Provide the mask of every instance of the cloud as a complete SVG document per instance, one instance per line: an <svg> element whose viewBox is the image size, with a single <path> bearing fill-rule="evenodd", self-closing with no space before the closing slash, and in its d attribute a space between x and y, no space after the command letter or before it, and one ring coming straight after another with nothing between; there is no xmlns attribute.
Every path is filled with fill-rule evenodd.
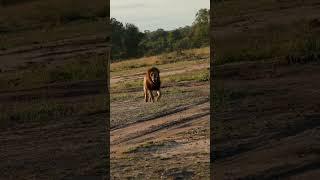
<svg viewBox="0 0 320 180"><path fill-rule="evenodd" d="M116 4L111 7L111 11L113 9L117 10L120 9L128 9L137 8L141 8L146 7L146 5L142 3L132 3L130 4Z"/></svg>
<svg viewBox="0 0 320 180"><path fill-rule="evenodd" d="M138 26L140 30L155 30L161 28L166 30L170 30L188 25L191 25L195 17L197 11L202 8L210 8L210 1L208 0L169 0L161 0L163 1L155 0L111 0L111 17L113 17L124 23L132 23Z"/></svg>

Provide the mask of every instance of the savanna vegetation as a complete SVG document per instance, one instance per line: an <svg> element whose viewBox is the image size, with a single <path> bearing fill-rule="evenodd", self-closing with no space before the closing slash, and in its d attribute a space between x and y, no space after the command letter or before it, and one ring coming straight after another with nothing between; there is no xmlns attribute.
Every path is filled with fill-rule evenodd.
<svg viewBox="0 0 320 180"><path fill-rule="evenodd" d="M111 18L112 38L112 60L117 61L130 58L136 58L138 57L155 55L167 52L178 51L185 49L198 48L210 45L209 44L209 19L210 9L200 9L196 14L195 19L192 25L178 28L170 31L167 31L163 29L158 29L155 31L147 31L141 32L136 25L129 23L124 24L120 22L114 18Z"/></svg>
<svg viewBox="0 0 320 180"><path fill-rule="evenodd" d="M99 92L99 98L94 95L90 96L84 101L81 100L77 103L67 101L58 97L49 98L50 94L54 94L54 88L48 88L60 83L70 84L85 80L86 81L104 81L106 78L106 70L104 64L106 60L105 54L94 50L86 54L81 54L75 49L85 45L91 45L90 38L93 36L99 37L108 36L108 26L106 26L109 10L105 1L96 0L88 4L87 1L81 0L76 2L72 1L52 0L41 1L37 0L0 0L0 59L1 63L0 70L0 87L2 99L10 99L0 106L1 113L0 118L0 127L6 127L15 126L19 124L28 124L41 122L45 124L49 120L54 120L69 117L78 114L83 114L103 109L105 101L103 91ZM18 62L16 66L6 67L11 62ZM64 53L74 52L62 59ZM23 95L25 91L30 91L29 95ZM36 60L38 53L41 56ZM40 89L40 92L31 91ZM64 90L69 91L68 86ZM82 44L76 44L82 41ZM88 43L85 39L89 39ZM16 98L9 98L12 96Z"/></svg>
<svg viewBox="0 0 320 180"><path fill-rule="evenodd" d="M54 84L61 83L72 83L85 80L106 80L106 70L104 64L106 60L105 53L99 53L94 50L87 54L81 54L75 49L87 44L93 43L85 40L95 36L100 38L108 35L108 27L106 23L109 13L109 9L105 1L95 0L90 3L84 0L75 1L51 0L40 1L38 0L0 0L0 60L2 64L0 66L0 90L4 93L13 93L6 96L12 96L19 91L23 92L27 89L40 88L44 88L38 96L33 97L32 93L27 96L25 100L17 98L11 101L6 102L6 105L1 105L0 126L2 127L13 126L19 124L35 122L68 117L81 112L86 112L85 107L89 106L86 101L82 101L76 104L65 101L58 98L49 100L49 94L54 91L44 87ZM93 108L89 108L87 112L103 108L104 99L92 96L90 102ZM7 67L8 62L20 62L15 66ZM62 60L60 56L67 52L71 53ZM40 55L37 61L35 60L38 54ZM64 47L60 51L59 47ZM82 41L82 44L76 44ZM7 56L8 52L12 53Z"/></svg>
<svg viewBox="0 0 320 180"><path fill-rule="evenodd" d="M0 50L5 50L26 45L34 45L73 37L86 36L94 34L101 34L102 32L106 35L109 32L106 25L106 21L109 15L109 9L107 6L105 1L101 0L95 0L90 3L84 0L73 1L53 0L47 0L43 1L37 0L0 0Z"/></svg>
<svg viewBox="0 0 320 180"><path fill-rule="evenodd" d="M111 164L111 179L162 179L169 179L172 177L178 177L184 179L191 177L195 179L209 179L209 133L209 82L210 76L209 67L210 47L203 47L203 48L183 50L176 52L163 53L152 56L137 58L133 58L117 62L111 63L111 83L110 96L111 118L110 124L111 130L111 154L110 158ZM160 69L160 73L162 85L161 89L162 97L155 103L145 103L143 91L143 76L147 68L154 66ZM127 167L126 172L123 172L122 167ZM193 148L196 143L197 148Z"/></svg>
<svg viewBox="0 0 320 180"><path fill-rule="evenodd" d="M315 61L320 60L319 47L320 41L319 34L320 20L312 15L304 17L291 12L290 8L293 7L305 6L314 2L293 1L289 3L284 1L269 1L261 0L249 3L245 0L233 1L215 0L212 5L216 8L212 13L212 18L211 29L212 37L214 42L213 47L215 50L215 61L216 65L249 61L260 61L271 60L276 58L289 59L303 59L309 61ZM290 15L285 19L280 12ZM271 14L264 15L268 10ZM284 18L283 19L276 21L278 17ZM311 14L314 10L307 12ZM242 5L247 4L246 7Z"/></svg>
<svg viewBox="0 0 320 180"><path fill-rule="evenodd" d="M0 179L32 179L36 177L42 179L68 179L75 176L92 174L106 176L107 172L105 152L100 147L105 146L105 136L108 99L106 95L106 69L104 65L106 61L106 53L110 28L107 23L110 14L108 2L104 0L93 0L89 2L84 0L0 0L0 116L0 132L1 154L4 158L0 163L3 170L0 174ZM20 162L27 162L22 170ZM85 157L90 156L90 160Z"/></svg>

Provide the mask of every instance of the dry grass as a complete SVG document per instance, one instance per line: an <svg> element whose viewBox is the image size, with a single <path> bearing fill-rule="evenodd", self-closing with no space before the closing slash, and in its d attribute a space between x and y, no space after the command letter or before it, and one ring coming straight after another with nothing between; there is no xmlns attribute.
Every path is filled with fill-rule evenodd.
<svg viewBox="0 0 320 180"><path fill-rule="evenodd" d="M311 15L313 8L310 12L300 10L295 12L295 8L302 7L310 8L314 2L296 1L274 1L260 0L248 3L247 0L241 0L237 1L228 1L216 2L211 32L213 37L215 54L215 60L217 65L221 64L245 61L257 61L295 55L298 51L300 56L309 55L309 52L304 51L305 47L298 47L297 44L303 44L303 46L307 44L306 40L310 37L319 37L318 24L313 22L319 22L317 17ZM281 15L286 13L286 17Z"/></svg>
<svg viewBox="0 0 320 180"><path fill-rule="evenodd" d="M137 121L145 118L149 115L156 115L165 113L173 110L179 108L203 101L208 98L207 89L188 88L183 86L176 86L179 84L187 83L185 84L199 83L204 86L209 84L209 69L205 68L201 69L193 70L189 68L210 63L209 62L209 48L195 49L184 51L178 56L176 52L169 53L156 56L142 58L113 63L111 65L111 77L119 76L125 79L111 84L111 125L112 127L129 123L126 121ZM162 85L167 87L162 89L163 97L160 102L152 104L147 104L143 103L143 83L142 76L138 78L128 79L126 77L134 77L141 72L145 72L146 68L155 64L163 72L168 72L175 73L176 70L183 70L188 69L191 71L181 72L178 74L169 74L161 76ZM123 108L121 110L126 113L119 112L118 105L122 104ZM169 61L173 59L178 59L175 63ZM179 57L185 57L180 59ZM130 108L125 106L130 106Z"/></svg>
<svg viewBox="0 0 320 180"><path fill-rule="evenodd" d="M158 65L170 64L180 62L197 60L202 59L209 58L210 51L209 47L205 47L205 48L194 49L188 50L183 51L182 54L177 54L177 52L165 53L160 55L147 57L140 58L136 59L132 59L124 61L112 63L110 68L111 72L115 72L125 70L135 69L137 68L149 66Z"/></svg>
<svg viewBox="0 0 320 180"><path fill-rule="evenodd" d="M48 99L44 97L39 97L35 100L23 101L8 103L5 105L0 105L1 114L0 115L0 127L9 127L14 126L18 124L31 124L36 123L45 124L49 121L76 115L85 115L85 114L103 110L107 102L106 98L104 94L94 96L86 97L82 98L75 103L74 101L65 99Z"/></svg>
<svg viewBox="0 0 320 180"><path fill-rule="evenodd" d="M0 21L2 26L6 28L10 31L17 30L26 28L29 29L36 26L58 25L59 24L69 22L75 20L85 19L97 17L101 17L105 16L104 11L107 12L106 2L101 0L94 0L89 3L84 0L77 0L76 2L72 0L62 1L64 0L47 0L43 1L33 1L26 3L22 3L10 6L0 7Z"/></svg>
<svg viewBox="0 0 320 180"><path fill-rule="evenodd" d="M175 82L182 82L186 81L197 82L208 82L210 80L210 76L209 69L206 69L202 70L197 70L190 72L188 72L173 76L164 78L164 82L168 83Z"/></svg>
<svg viewBox="0 0 320 180"><path fill-rule="evenodd" d="M0 50L4 50L23 45L47 43L53 41L81 35L82 37L87 35L98 34L103 32L107 32L108 28L106 24L106 16L108 12L108 8L106 6L106 2L101 0L94 0L89 3L84 0L80 0L76 1L70 0L65 1L61 0L47 0L43 1L35 0L3 7L0 5Z"/></svg>
<svg viewBox="0 0 320 180"><path fill-rule="evenodd" d="M37 64L31 66L26 68L26 69L11 73L12 72L0 74L0 89L5 90L10 90L26 88L32 88L47 85L45 84L64 82L69 82L83 80L93 80L106 79L106 68L104 63L105 61L105 56L92 56L94 57L85 60L77 58L71 60L61 65L53 66L44 66Z"/></svg>

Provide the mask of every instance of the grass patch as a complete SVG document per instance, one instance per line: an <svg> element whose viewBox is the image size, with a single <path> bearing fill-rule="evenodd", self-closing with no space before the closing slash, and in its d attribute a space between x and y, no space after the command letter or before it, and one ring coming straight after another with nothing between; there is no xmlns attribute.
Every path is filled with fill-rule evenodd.
<svg viewBox="0 0 320 180"><path fill-rule="evenodd" d="M201 82L205 82L210 80L210 74L209 69L204 69L206 70L199 70L175 75L167 77L169 78L164 78L164 81L167 82L179 82L188 81Z"/></svg>
<svg viewBox="0 0 320 180"><path fill-rule="evenodd" d="M77 115L81 115L81 113L90 113L95 112L101 110L106 107L107 99L106 101L105 95L98 95L93 97L85 98L81 101L73 102L72 101L68 102L64 100L58 100L38 99L26 102L17 102L6 105L7 106L1 105L0 108L1 112L0 117L0 127L8 127L13 126L17 124L40 123L46 123L51 120L56 120L70 116Z"/></svg>
<svg viewBox="0 0 320 180"><path fill-rule="evenodd" d="M135 94L131 93L112 93L110 97L111 103L117 101L135 100L137 100L141 98L143 98L143 92L139 92L141 93L133 93Z"/></svg>
<svg viewBox="0 0 320 180"><path fill-rule="evenodd" d="M177 95L183 93L188 93L192 92L192 90L176 87L171 87L163 90L161 91L165 94L173 95Z"/></svg>
<svg viewBox="0 0 320 180"><path fill-rule="evenodd" d="M247 49L243 49L239 51L229 53L222 56L218 56L216 59L216 65L220 65L222 64L238 62L245 61L256 61L264 59L267 59L272 57L272 49L261 48L259 49L253 49L249 48Z"/></svg>
<svg viewBox="0 0 320 180"><path fill-rule="evenodd" d="M177 144L177 142L173 141L164 141L158 142L150 141L145 143L134 147L130 147L125 153L132 153L141 152L156 151L164 147L168 147L173 146Z"/></svg>
<svg viewBox="0 0 320 180"><path fill-rule="evenodd" d="M83 80L93 80L106 79L105 56L97 56L87 60L71 60L61 65L54 67L39 64L35 64L27 68L26 70L18 71L11 73L0 74L0 88L4 90L5 89L11 89L28 88L39 87L39 85L43 85L52 83L57 82L69 82Z"/></svg>
<svg viewBox="0 0 320 180"><path fill-rule="evenodd" d="M111 103L111 109L113 109L111 112L111 127L113 127L129 123L146 120L161 115L177 110L181 109L190 105L199 103L208 100L209 96L208 92L205 92L201 89L191 89L193 90L183 88L175 87L170 87L163 90L162 96L159 102L153 103L144 103L143 91L141 89L141 95L136 98L129 98L124 100ZM120 104L123 108L118 108ZM132 96L132 94L130 91L129 95Z"/></svg>
<svg viewBox="0 0 320 180"><path fill-rule="evenodd" d="M189 72L184 73L171 76L169 76L162 78L162 84L166 83L179 82L189 81L198 82L208 82L210 79L210 74L209 69L204 69L206 70L200 70ZM112 86L111 88L112 92L115 92L123 90L134 89L139 88L143 89L143 80L141 79L136 79L138 80L122 81L121 81L113 85Z"/></svg>
<svg viewBox="0 0 320 180"><path fill-rule="evenodd" d="M229 33L225 35L215 37L215 55L214 59L216 65L239 62L258 61L270 60L276 58L290 56L301 57L303 56L309 59L316 56L319 51L319 34L317 27L313 28L309 24L315 20L310 17L310 19L304 19L302 18L294 20L289 20L287 24L280 24L277 22L266 22L262 27L257 27L249 25L245 26L237 26L239 32ZM219 24L220 29L226 26L234 25L235 26L239 23L250 23L252 19L244 17L247 15L250 16L254 11L259 12L257 9L249 9L255 7L260 0L251 4L244 9L242 5L234 1L226 1L218 5L221 8L216 8L215 17L216 23ZM280 5L273 2L262 1L272 10L273 9ZM235 10L233 8L243 11L241 16L237 15L233 16L230 10ZM289 3L292 5L296 3Z"/></svg>
<svg viewBox="0 0 320 180"><path fill-rule="evenodd" d="M57 25L53 27L49 26L45 26L37 29L28 30L13 32L6 33L2 33L1 36L0 50L4 50L21 46L39 44L51 42L69 38L83 36L81 37L99 34L103 33L108 32L108 28L105 23L105 20L101 19L96 19L98 20L92 22L88 21L81 21L73 22L66 24ZM0 29L4 29L3 28L0 24ZM78 30L81 29L81 32Z"/></svg>
<svg viewBox="0 0 320 180"><path fill-rule="evenodd" d="M139 79L140 80L125 81L121 81L111 86L111 92L115 92L123 90L133 89L137 88L141 88L142 91L143 89L143 80Z"/></svg>
<svg viewBox="0 0 320 180"><path fill-rule="evenodd" d="M136 101L144 99L143 91L141 89L141 92L133 92L127 93L129 92L119 93L111 93L110 100L111 98L111 104L112 102L121 101L127 101L131 100L132 101ZM171 87L162 90L162 94L169 95L169 96L173 95L177 95L185 93L190 93L193 91L185 89L176 87Z"/></svg>
<svg viewBox="0 0 320 180"><path fill-rule="evenodd" d="M146 67L156 65L162 65L175 63L180 62L199 60L207 58L209 58L210 54L210 50L209 47L205 47L205 48L186 50L181 53L183 54L177 54L176 52L166 53L161 54L156 56L145 57L136 59L132 59L119 62L115 62L111 64L111 72L116 72L133 69L144 67Z"/></svg>
<svg viewBox="0 0 320 180"><path fill-rule="evenodd" d="M9 6L3 7L0 6L0 23L7 31L5 32L11 32L29 29L39 28L50 27L56 26L61 24L84 19L92 21L96 18L101 17L106 17L108 9L105 2L100 0L95 0L91 3L87 3L87 1L83 0L72 1L70 0L65 1L61 0L47 0L45 1L31 1L23 3L17 3Z"/></svg>
<svg viewBox="0 0 320 180"><path fill-rule="evenodd" d="M90 61L82 62L76 62L68 63L64 65L61 67L50 70L49 71L47 77L49 82L55 82L60 81L58 82L64 81L62 82L68 81L87 80L106 79L106 68L104 65L104 61L105 61L104 57L95 57L97 58Z"/></svg>
<svg viewBox="0 0 320 180"><path fill-rule="evenodd" d="M18 123L22 123L20 124L26 123L31 121L33 122L37 122L41 120L55 119L59 117L63 117L71 115L75 113L76 109L75 110L73 106L66 107L65 105L56 103L41 103L37 104L33 104L31 105L29 104L27 108L20 110L18 110L15 106L13 112L6 113L2 112L0 116L1 121L2 127L8 125Z"/></svg>

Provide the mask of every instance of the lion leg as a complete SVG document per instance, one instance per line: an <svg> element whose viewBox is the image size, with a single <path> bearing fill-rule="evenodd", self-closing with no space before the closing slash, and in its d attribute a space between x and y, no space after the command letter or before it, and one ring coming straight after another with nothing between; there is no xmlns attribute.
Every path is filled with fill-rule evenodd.
<svg viewBox="0 0 320 180"><path fill-rule="evenodd" d="M144 94L145 102L148 102L148 90L146 86L146 82L147 80L145 75L144 77L144 84L143 88L144 90Z"/></svg>
<svg viewBox="0 0 320 180"><path fill-rule="evenodd" d="M147 90L148 98L148 102L151 102L151 99L150 90Z"/></svg>
<svg viewBox="0 0 320 180"><path fill-rule="evenodd" d="M144 94L145 102L148 102L148 91L146 87L144 85Z"/></svg>
<svg viewBox="0 0 320 180"><path fill-rule="evenodd" d="M148 102L148 92L144 87L144 96L145 102Z"/></svg>
<svg viewBox="0 0 320 180"><path fill-rule="evenodd" d="M151 102L154 102L154 98L153 94L151 90L149 90L149 93Z"/></svg>
<svg viewBox="0 0 320 180"><path fill-rule="evenodd" d="M159 100L161 96L161 91L159 89L157 92L157 97L156 101L160 101Z"/></svg>

